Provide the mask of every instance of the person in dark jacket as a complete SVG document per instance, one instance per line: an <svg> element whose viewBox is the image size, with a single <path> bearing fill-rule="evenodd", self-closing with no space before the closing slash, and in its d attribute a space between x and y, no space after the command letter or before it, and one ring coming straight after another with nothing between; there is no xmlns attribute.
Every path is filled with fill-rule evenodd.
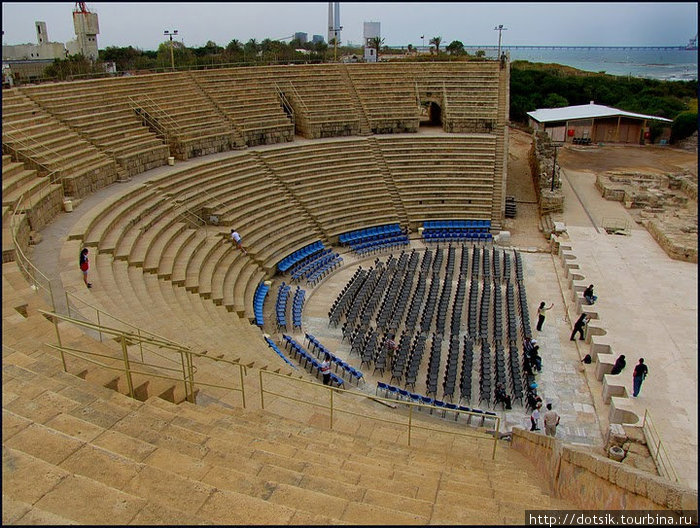
<svg viewBox="0 0 700 528"><path fill-rule="evenodd" d="M579 340L584 340L585 338L584 333L584 329L588 321L588 316L586 313L582 313L575 323L569 340L574 340L576 333L580 334Z"/></svg>
<svg viewBox="0 0 700 528"><path fill-rule="evenodd" d="M89 252L88 248L83 248L80 254L79 259L79 266L83 274L83 280L88 289L92 287L92 283L88 282L88 277L89 263L88 252Z"/></svg>
<svg viewBox="0 0 700 528"><path fill-rule="evenodd" d="M648 367L644 363L644 359L640 358L638 363L635 367L633 374L633 382L634 388L633 393L633 397L637 397L640 391L643 380L645 379L648 373Z"/></svg>
<svg viewBox="0 0 700 528"><path fill-rule="evenodd" d="M610 373L612 375L616 375L620 373L625 367L626 366L625 355L620 355L616 360L614 365Z"/></svg>

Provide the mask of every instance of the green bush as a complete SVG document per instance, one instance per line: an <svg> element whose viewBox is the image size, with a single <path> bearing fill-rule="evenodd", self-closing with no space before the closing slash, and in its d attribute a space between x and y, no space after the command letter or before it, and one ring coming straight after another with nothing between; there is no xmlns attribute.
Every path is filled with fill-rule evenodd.
<svg viewBox="0 0 700 528"><path fill-rule="evenodd" d="M674 120L671 129L671 142L676 142L688 137L698 130L698 116L697 112L681 112Z"/></svg>

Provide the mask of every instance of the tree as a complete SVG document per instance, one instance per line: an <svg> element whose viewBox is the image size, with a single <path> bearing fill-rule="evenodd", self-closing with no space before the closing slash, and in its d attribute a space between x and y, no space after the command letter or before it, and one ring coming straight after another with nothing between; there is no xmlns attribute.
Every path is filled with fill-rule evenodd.
<svg viewBox="0 0 700 528"><path fill-rule="evenodd" d="M413 46L412 44L408 44L407 48L408 52L409 55L413 53Z"/></svg>
<svg viewBox="0 0 700 528"><path fill-rule="evenodd" d="M435 46L436 51L439 55L440 49L440 45L442 41L442 40L441 36L436 36L431 39L430 38L429 44Z"/></svg>
<svg viewBox="0 0 700 528"><path fill-rule="evenodd" d="M671 127L671 140L673 143L688 137L698 130L698 112L682 112L674 120Z"/></svg>
<svg viewBox="0 0 700 528"><path fill-rule="evenodd" d="M483 50L477 50L475 54L476 57L479 58L483 58L485 55L485 51Z"/></svg>
<svg viewBox="0 0 700 528"><path fill-rule="evenodd" d="M452 55L461 55L465 54L464 45L461 41L453 40L445 49Z"/></svg>
<svg viewBox="0 0 700 528"><path fill-rule="evenodd" d="M385 39L383 38L378 37L374 37L368 40L368 42L369 46L375 49L376 59L379 62L380 48L384 43Z"/></svg>
<svg viewBox="0 0 700 528"><path fill-rule="evenodd" d="M545 99L544 104L545 108L559 108L569 106L568 100L564 97L556 93L549 93Z"/></svg>

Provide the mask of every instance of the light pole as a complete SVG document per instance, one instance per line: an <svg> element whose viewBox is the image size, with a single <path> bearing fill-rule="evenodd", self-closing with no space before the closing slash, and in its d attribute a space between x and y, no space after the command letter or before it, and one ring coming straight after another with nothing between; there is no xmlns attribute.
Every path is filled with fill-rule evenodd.
<svg viewBox="0 0 700 528"><path fill-rule="evenodd" d="M552 176L551 191L554 192L555 188L556 163L557 155L557 148L561 147L561 145L554 144L554 154L553 165Z"/></svg>
<svg viewBox="0 0 700 528"><path fill-rule="evenodd" d="M178 30L174 30L173 32L168 31L170 30L165 30L164 33L165 36L169 36L170 42L171 65L172 70L175 71L174 64L173 42L173 36L178 34Z"/></svg>
<svg viewBox="0 0 700 528"><path fill-rule="evenodd" d="M337 59L337 51L339 36L339 31L343 29L343 27L342 26L338 26L333 28L334 38L333 37L334 43L334 61L338 60Z"/></svg>
<svg viewBox="0 0 700 528"><path fill-rule="evenodd" d="M495 31L496 29L499 33L498 46L497 59L500 59L501 53L501 40L502 32L503 30L507 30L509 28L506 28L501 24L494 28Z"/></svg>
<svg viewBox="0 0 700 528"><path fill-rule="evenodd" d="M423 52L425 47L424 44L424 35L425 34L421 35L422 42L422 46Z"/></svg>

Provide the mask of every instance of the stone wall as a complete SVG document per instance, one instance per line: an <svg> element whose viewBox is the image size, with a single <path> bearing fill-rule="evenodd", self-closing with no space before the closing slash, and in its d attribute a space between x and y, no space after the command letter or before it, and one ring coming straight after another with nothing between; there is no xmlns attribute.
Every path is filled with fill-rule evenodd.
<svg viewBox="0 0 700 528"><path fill-rule="evenodd" d="M598 510L606 509L617 510L633 510L652 509L669 510L677 512L694 510L697 516L697 491L679 485L662 478L597 455L564 444L554 438L528 432L518 428L512 428L512 448L521 453L531 461L548 484L552 492L555 496L569 501L579 509Z"/></svg>
<svg viewBox="0 0 700 528"><path fill-rule="evenodd" d="M564 201L563 193L561 189L561 176L558 163L556 175L554 191L552 191L552 170L554 159L554 149L548 134L541 132L535 132L533 135L533 140L528 159L532 177L534 181L540 207L540 213L544 215L550 213L563 213Z"/></svg>

